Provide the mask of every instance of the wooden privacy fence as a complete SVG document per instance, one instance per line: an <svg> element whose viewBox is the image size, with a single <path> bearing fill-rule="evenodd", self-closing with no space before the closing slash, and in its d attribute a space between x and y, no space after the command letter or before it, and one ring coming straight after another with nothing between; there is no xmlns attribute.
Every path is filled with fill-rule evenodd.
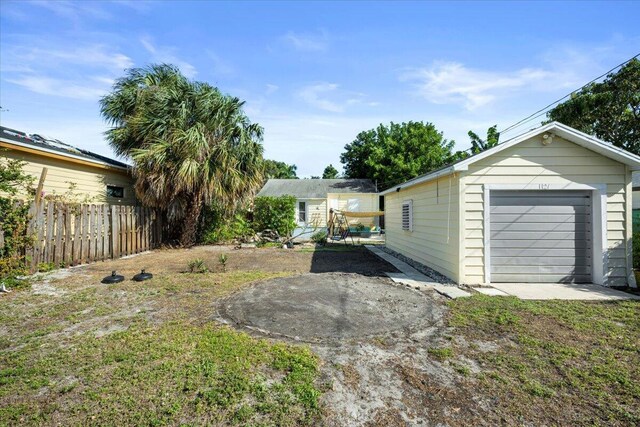
<svg viewBox="0 0 640 427"><path fill-rule="evenodd" d="M137 206L129 206L85 204L66 204L50 201L42 201L31 205L28 233L34 237L33 246L27 250L27 258L31 271L36 271L40 263L52 263L57 267L63 267L130 255L148 250L158 246L162 238L162 230L161 217L153 209Z"/></svg>

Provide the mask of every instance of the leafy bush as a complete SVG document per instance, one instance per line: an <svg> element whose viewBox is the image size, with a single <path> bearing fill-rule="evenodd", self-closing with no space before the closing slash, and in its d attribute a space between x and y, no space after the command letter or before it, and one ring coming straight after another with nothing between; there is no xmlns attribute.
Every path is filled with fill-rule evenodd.
<svg viewBox="0 0 640 427"><path fill-rule="evenodd" d="M4 244L0 248L0 283L25 272L25 249L32 241L32 236L27 234L29 202L18 197L19 193L27 195L29 200L33 195L33 178L23 172L24 161L6 159L0 161L0 193L5 194L5 197L0 197L0 230L3 235Z"/></svg>
<svg viewBox="0 0 640 427"><path fill-rule="evenodd" d="M201 224L198 239L199 243L207 244L226 243L236 240L246 240L255 234L250 222L247 220L245 212L240 212L229 218L225 218L221 210L213 206L207 206L203 211Z"/></svg>
<svg viewBox="0 0 640 427"><path fill-rule="evenodd" d="M208 268L205 263L206 262L202 259L198 258L189 262L188 265L189 271L192 273L204 273L208 272Z"/></svg>
<svg viewBox="0 0 640 427"><path fill-rule="evenodd" d="M254 202L254 226L257 231L262 231L266 229L277 230L280 235L289 236L296 226L295 215L296 197L286 195L285 196L275 197L264 196L256 198Z"/></svg>
<svg viewBox="0 0 640 427"><path fill-rule="evenodd" d="M327 232L324 230L320 230L311 235L311 240L316 243L322 244L326 243L327 239Z"/></svg>

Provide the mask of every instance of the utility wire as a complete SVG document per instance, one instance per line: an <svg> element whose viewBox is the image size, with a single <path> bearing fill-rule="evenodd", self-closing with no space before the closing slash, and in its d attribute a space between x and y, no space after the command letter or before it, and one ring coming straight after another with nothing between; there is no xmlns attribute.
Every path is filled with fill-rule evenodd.
<svg viewBox="0 0 640 427"><path fill-rule="evenodd" d="M590 81L581 87L560 98L557 100L517 122L500 131L500 135L509 132L509 131L521 126L530 121L546 113L549 108L557 104L567 98L571 96L572 94L581 90L617 69L620 68L640 56L640 52L633 57L614 67L608 71Z"/></svg>

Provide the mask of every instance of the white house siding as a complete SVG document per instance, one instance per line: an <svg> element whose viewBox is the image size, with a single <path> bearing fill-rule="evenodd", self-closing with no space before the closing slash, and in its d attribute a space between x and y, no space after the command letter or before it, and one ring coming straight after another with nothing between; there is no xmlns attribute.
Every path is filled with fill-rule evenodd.
<svg viewBox="0 0 640 427"><path fill-rule="evenodd" d="M630 241L625 228L625 220L631 207L631 202L627 195L631 192L630 177L626 166L587 149L557 137L547 147L541 144L542 136L536 136L513 147L504 150L470 165L462 178L463 224L462 252L463 256L460 283L477 284L484 282L484 269L485 257L483 235L483 219L484 201L483 184L607 184L607 232L608 264L605 268L609 286L627 284L627 254L629 250L625 242Z"/></svg>
<svg viewBox="0 0 640 427"><path fill-rule="evenodd" d="M329 193L327 196L328 203L326 213L331 208L343 211L370 212L379 211L379 195L376 193ZM348 221L352 224L362 223L366 226L371 225L365 222L370 221L377 225L377 218L373 216L370 220L367 218L352 218ZM350 206L350 200L352 203Z"/></svg>
<svg viewBox="0 0 640 427"><path fill-rule="evenodd" d="M385 213L386 243L387 247L429 267L458 282L459 274L459 177L450 175L397 192L390 193L385 196ZM401 222L402 218L402 203L406 200L413 200L413 231L403 231Z"/></svg>
<svg viewBox="0 0 640 427"><path fill-rule="evenodd" d="M314 227L325 227L327 220L327 204L326 199L306 199L307 205L307 225Z"/></svg>

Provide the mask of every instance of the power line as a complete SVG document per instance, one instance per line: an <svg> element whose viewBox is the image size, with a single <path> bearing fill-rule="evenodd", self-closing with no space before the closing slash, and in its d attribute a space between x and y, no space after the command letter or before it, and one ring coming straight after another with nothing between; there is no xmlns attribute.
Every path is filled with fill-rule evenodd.
<svg viewBox="0 0 640 427"><path fill-rule="evenodd" d="M549 108L557 104L563 100L569 97L574 93L581 90L592 83L593 83L617 69L625 65L640 56L640 52L634 56L599 76L595 78L576 90L575 90L533 113L532 114L500 131L501 135L523 125L528 122L537 118L546 113Z"/></svg>

